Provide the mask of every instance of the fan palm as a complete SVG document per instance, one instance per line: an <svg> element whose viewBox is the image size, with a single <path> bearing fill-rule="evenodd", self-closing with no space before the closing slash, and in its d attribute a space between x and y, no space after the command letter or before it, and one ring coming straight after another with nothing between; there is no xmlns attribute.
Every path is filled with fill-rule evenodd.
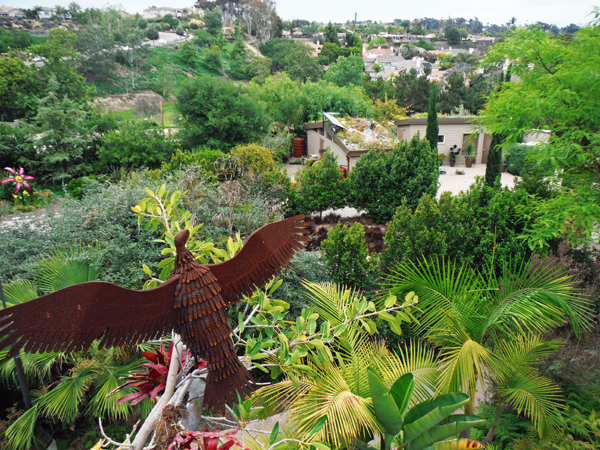
<svg viewBox="0 0 600 450"><path fill-rule="evenodd" d="M550 344L544 343L539 336L569 320L576 333L589 328L592 317L589 301L577 288L564 269L547 261L534 260L505 263L501 275L497 276L491 271L485 275L471 269L440 260L400 263L387 279L386 286L393 295L401 295L405 292L415 292L419 297L419 306L422 310L415 330L440 349L441 372L437 392L450 392L463 391L469 393L471 400L465 408L467 414L473 414L478 382L483 390L490 386L497 389L500 396L534 421L541 436L549 435L558 425L560 403L557 388L548 380L536 376L531 368L536 357L548 351Z"/></svg>
<svg viewBox="0 0 600 450"><path fill-rule="evenodd" d="M343 286L332 283L319 284L304 282L309 302L322 319L328 322L336 332L335 340L327 347L320 346L313 349L296 364L297 370L292 366L286 371L288 378L278 383L261 388L254 394L253 405L265 407L264 414L271 414L277 407L289 410L290 422L294 424L297 438L309 442L316 440L328 441L335 447L346 445L360 438L365 438L381 431L374 415L367 375L367 367L371 366L379 372L386 383L390 384L406 373L413 373L415 377L414 401L429 399L436 386L439 365L434 355L421 345L413 344L397 354L389 351L381 341L377 341L368 336L377 328L373 322L365 318L358 318L346 326L340 324L352 319L366 302L361 292L348 290ZM317 432L313 432L318 423L323 423L323 427ZM278 363L274 358L266 362ZM290 348L290 355L295 350Z"/></svg>
<svg viewBox="0 0 600 450"><path fill-rule="evenodd" d="M128 348L99 350L96 341L87 352L68 353L54 352L32 354L21 352L24 369L29 381L38 385L38 389L32 391L33 407L22 415L6 432L6 437L15 449L28 448L33 444L36 420L40 417L71 423L82 414L104 417L114 420L129 416L132 411L128 404L117 405L117 400L127 392L109 398L105 396L120 384L119 378L127 375L134 366L142 361L137 348ZM88 264L81 260L81 249L73 248L66 251L58 250L47 256L40 259L37 275L37 283L26 280L16 280L4 286L8 306L28 301L40 296L71 285L97 279L96 271ZM0 379L7 385L16 385L16 378L13 359L6 358L9 349L4 349L0 354ZM56 376L56 369L63 373L66 365L69 369L66 375ZM140 407L145 412L152 406L146 404Z"/></svg>

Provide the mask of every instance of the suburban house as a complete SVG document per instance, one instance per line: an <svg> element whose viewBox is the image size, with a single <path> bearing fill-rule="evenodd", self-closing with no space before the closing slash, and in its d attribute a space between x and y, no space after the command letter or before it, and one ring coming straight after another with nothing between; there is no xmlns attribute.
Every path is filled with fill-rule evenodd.
<svg viewBox="0 0 600 450"><path fill-rule="evenodd" d="M143 9L142 17L145 19L155 19L163 17L170 14L174 17L183 17L183 8L163 7L157 7L153 6L149 8L144 10Z"/></svg>
<svg viewBox="0 0 600 450"><path fill-rule="evenodd" d="M385 79L392 74L398 74L401 72L407 72L414 68L417 72L418 76L424 76L424 67L429 67L433 69L438 69L439 67L433 65L422 58L417 56L410 60L405 60L401 55L393 55L385 54L374 58L365 60L366 67L365 72L371 76L371 79L383 78ZM376 74L372 67L376 64L379 64L383 70Z"/></svg>
<svg viewBox="0 0 600 450"><path fill-rule="evenodd" d="M25 13L21 10L10 6L0 6L0 16L9 17L21 18L25 18L26 17Z"/></svg>
<svg viewBox="0 0 600 450"><path fill-rule="evenodd" d="M471 122L475 117L438 117L439 130L438 141L438 154L444 154L448 157L450 153L450 148L456 145L458 148L463 149L468 143L472 143L476 150L475 163L486 164L491 141L491 135L485 133L481 127ZM426 134L426 118L413 118L409 119L398 120L394 122L397 127L397 135L398 139L410 140L418 132L422 139ZM462 150L457 159L457 164L464 164L464 155Z"/></svg>
<svg viewBox="0 0 600 450"><path fill-rule="evenodd" d="M38 20L48 20L55 17L66 20L71 20L71 15L67 12L58 13L56 8L50 7L42 7L38 12Z"/></svg>
<svg viewBox="0 0 600 450"><path fill-rule="evenodd" d="M381 48L381 47L369 49L363 47L363 59L366 59L375 58L382 55L394 55L394 53L392 49Z"/></svg>
<svg viewBox="0 0 600 450"><path fill-rule="evenodd" d="M337 158L338 164L348 173L353 169L359 158L373 148L388 152L391 148L392 133L373 120L356 118L352 119L341 119L342 124L325 112L325 120L305 124L304 129L307 135L306 145L309 159L321 159L323 154L328 151L332 152Z"/></svg>
<svg viewBox="0 0 600 450"><path fill-rule="evenodd" d="M413 44L422 39L424 41L430 45L432 39L436 37L436 35L432 33L425 35L414 35L396 34L380 33L379 36L385 38L389 43L408 44Z"/></svg>

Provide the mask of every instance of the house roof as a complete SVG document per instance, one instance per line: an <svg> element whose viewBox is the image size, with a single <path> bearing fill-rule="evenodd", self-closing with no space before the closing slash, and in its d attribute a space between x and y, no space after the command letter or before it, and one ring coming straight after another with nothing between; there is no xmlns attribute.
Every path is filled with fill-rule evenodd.
<svg viewBox="0 0 600 450"><path fill-rule="evenodd" d="M473 119L477 116L470 117L438 117L438 124L442 125L453 124L471 124ZM426 125L427 121L427 117L423 118L415 118L398 120L394 121L395 126L418 125Z"/></svg>
<svg viewBox="0 0 600 450"><path fill-rule="evenodd" d="M9 6L0 6L0 12L4 12L8 14L19 15L24 15L24 12L21 10L20 9Z"/></svg>

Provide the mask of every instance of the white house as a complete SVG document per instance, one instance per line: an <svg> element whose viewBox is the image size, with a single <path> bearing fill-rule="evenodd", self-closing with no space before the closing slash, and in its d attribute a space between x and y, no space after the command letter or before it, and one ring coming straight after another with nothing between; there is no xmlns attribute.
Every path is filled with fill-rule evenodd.
<svg viewBox="0 0 600 450"><path fill-rule="evenodd" d="M163 17L170 14L174 17L183 17L183 8L164 7L157 7L153 6L149 8L144 10L143 9L142 17L145 19L155 19Z"/></svg>
<svg viewBox="0 0 600 450"><path fill-rule="evenodd" d="M25 13L21 10L10 6L0 6L0 16L3 16L19 18L24 18L26 17Z"/></svg>
<svg viewBox="0 0 600 450"><path fill-rule="evenodd" d="M50 7L42 7L40 11L38 11L38 20L48 20L53 17L57 17L66 20L71 20L71 16L69 12L59 13L57 12L56 8Z"/></svg>
<svg viewBox="0 0 600 450"><path fill-rule="evenodd" d="M463 149L468 143L472 143L476 150L475 162L485 164L491 143L491 135L485 133L481 127L471 122L474 117L469 118L463 117L438 117L439 134L438 135L438 154L444 154L448 157L450 153L450 148L456 145L458 148ZM415 134L419 133L420 137L424 138L426 134L427 118L418 118L416 119L408 119L398 120L394 122L397 127L397 136L399 140L410 140ZM462 150L457 159L457 164L464 164L464 155Z"/></svg>

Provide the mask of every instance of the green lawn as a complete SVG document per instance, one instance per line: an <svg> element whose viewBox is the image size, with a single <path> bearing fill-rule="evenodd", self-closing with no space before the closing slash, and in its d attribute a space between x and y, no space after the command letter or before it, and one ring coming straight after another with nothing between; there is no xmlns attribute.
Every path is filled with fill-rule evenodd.
<svg viewBox="0 0 600 450"><path fill-rule="evenodd" d="M177 118L179 114L176 109L175 104L163 104L164 120L164 127L172 127L177 125ZM107 113L110 115L125 121L141 121L145 119L145 117L137 114L135 110L131 109L126 111ZM160 116L155 116L154 119L158 123L160 124Z"/></svg>

